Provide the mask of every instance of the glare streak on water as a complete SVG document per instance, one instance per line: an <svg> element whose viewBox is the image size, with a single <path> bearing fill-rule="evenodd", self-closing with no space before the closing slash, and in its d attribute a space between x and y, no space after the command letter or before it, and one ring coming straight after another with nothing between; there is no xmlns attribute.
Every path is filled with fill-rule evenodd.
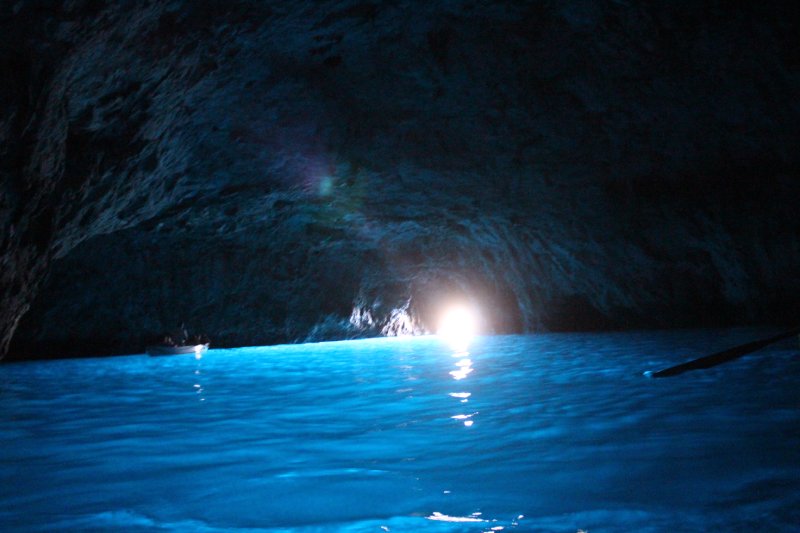
<svg viewBox="0 0 800 533"><path fill-rule="evenodd" d="M716 368L667 379L647 379L641 374L770 334L767 329L489 337L475 339L467 352L455 353L436 338L394 339L209 351L201 360L190 356L156 357L138 356L7 364L0 368L0 530L249 531L592 531L791 531L800 523L800 365L796 338Z"/></svg>

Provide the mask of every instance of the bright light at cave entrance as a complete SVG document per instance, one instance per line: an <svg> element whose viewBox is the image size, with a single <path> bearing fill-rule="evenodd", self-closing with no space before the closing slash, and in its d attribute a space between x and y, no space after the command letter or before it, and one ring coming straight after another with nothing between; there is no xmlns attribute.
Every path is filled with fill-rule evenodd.
<svg viewBox="0 0 800 533"><path fill-rule="evenodd" d="M437 335L453 345L466 345L476 333L477 329L477 316L475 311L465 306L455 306L446 310L443 314L438 324Z"/></svg>

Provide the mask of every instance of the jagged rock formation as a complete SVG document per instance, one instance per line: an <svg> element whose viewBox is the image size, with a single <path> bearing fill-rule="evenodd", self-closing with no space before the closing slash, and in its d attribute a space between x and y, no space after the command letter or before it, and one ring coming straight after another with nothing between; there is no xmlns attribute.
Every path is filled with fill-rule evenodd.
<svg viewBox="0 0 800 533"><path fill-rule="evenodd" d="M2 273L0 277L0 353L5 352L23 314L13 351L18 354L131 352L141 348L145 337L184 322L209 333L218 344L245 344L424 331L431 328L440 300L466 298L482 307L487 331L682 325L780 320L799 310L800 225L797 221L800 96L798 25L794 10L777 1L739 8L711 1L646 6L627 2L468 2L106 2L89 0L59 3L13 1L0 12L0 75L15 82L0 86Z"/></svg>

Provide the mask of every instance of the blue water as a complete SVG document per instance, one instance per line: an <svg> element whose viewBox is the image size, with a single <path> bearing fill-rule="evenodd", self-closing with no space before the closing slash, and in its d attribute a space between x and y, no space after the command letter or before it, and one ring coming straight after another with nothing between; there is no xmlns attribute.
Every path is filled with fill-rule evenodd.
<svg viewBox="0 0 800 533"><path fill-rule="evenodd" d="M180 531L369 532L395 531L468 532L499 531L569 532L800 531L800 362L797 339L784 341L745 358L715 368L666 379L645 378L642 373L774 333L768 329L603 334L558 334L478 338L461 354L436 338L390 339L210 351L198 360L192 355L153 358L146 355L6 364L0 370L0 530L29 531Z"/></svg>

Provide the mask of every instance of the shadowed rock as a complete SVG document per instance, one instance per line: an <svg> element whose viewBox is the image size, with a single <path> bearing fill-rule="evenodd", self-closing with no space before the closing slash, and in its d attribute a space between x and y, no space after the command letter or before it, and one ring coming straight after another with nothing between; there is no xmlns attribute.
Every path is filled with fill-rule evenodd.
<svg viewBox="0 0 800 533"><path fill-rule="evenodd" d="M225 345L430 331L441 300L466 297L483 308L486 330L500 332L780 320L798 309L798 125L797 28L790 9L775 1L736 9L709 2L654 7L621 3L436 2L412 7L390 2L179 2L130 3L18 1L0 15L2 77L0 113L2 262L0 281L0 354L5 352L23 314L14 348L17 354L130 352L143 347L144 337L185 321Z"/></svg>

